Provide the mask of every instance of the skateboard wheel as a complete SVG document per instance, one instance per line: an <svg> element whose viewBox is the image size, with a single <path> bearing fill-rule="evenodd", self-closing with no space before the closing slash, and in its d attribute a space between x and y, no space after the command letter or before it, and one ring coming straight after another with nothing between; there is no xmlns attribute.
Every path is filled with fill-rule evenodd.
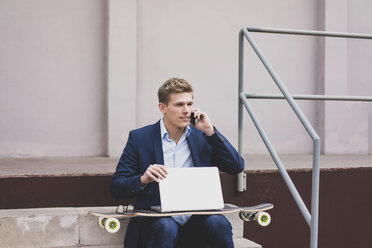
<svg viewBox="0 0 372 248"><path fill-rule="evenodd" d="M112 233L116 233L120 228L120 223L118 219L114 218L108 218L107 220L106 218L105 224L105 228L107 232Z"/></svg>
<svg viewBox="0 0 372 248"><path fill-rule="evenodd" d="M105 222L107 218L103 217L99 217L98 222L99 227L102 227L100 228L105 229Z"/></svg>
<svg viewBox="0 0 372 248"><path fill-rule="evenodd" d="M271 220L271 216L266 212L260 212L255 215L255 221L261 226L268 226L270 224Z"/></svg>

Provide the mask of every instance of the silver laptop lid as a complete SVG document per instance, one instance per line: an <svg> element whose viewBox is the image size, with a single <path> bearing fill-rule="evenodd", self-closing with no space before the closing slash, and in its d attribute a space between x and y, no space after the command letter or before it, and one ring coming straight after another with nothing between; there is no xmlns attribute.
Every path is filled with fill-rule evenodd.
<svg viewBox="0 0 372 248"><path fill-rule="evenodd" d="M222 209L224 206L219 174L217 167L190 167L188 168L167 168L168 172L167 177L159 183L159 187L161 204L161 212L182 211L203 210Z"/></svg>

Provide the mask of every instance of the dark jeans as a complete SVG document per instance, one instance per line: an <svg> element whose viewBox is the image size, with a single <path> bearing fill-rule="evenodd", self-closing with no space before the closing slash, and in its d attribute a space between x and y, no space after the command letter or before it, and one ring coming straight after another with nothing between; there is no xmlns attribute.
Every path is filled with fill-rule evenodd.
<svg viewBox="0 0 372 248"><path fill-rule="evenodd" d="M171 248L175 247L180 248L193 247L234 248L232 237L232 228L230 223L224 215L193 215L184 226L180 226L172 217L154 218L148 218L144 219L141 225L140 242L142 248Z"/></svg>

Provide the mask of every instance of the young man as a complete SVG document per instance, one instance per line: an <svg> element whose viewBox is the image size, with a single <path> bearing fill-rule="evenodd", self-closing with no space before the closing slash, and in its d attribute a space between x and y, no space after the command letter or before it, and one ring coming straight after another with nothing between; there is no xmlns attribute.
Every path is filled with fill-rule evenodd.
<svg viewBox="0 0 372 248"><path fill-rule="evenodd" d="M171 78L159 87L158 91L159 109L163 114L163 118L155 124L131 131L111 182L110 192L114 198L127 198L136 197L135 209L149 209L153 206L160 205L158 182L167 176L167 167L197 167L216 166L222 171L235 175L244 169L244 161L225 137L221 135L217 129L213 127L208 115L197 108L193 108L193 88L186 80L179 78ZM191 216L183 216L156 218L132 218L127 228L124 244L124 248L149 247L153 248L182 247L197 247L201 244L216 248L221 247L228 248L233 247L231 224L223 215ZM189 123L192 112L197 120L194 126Z"/></svg>

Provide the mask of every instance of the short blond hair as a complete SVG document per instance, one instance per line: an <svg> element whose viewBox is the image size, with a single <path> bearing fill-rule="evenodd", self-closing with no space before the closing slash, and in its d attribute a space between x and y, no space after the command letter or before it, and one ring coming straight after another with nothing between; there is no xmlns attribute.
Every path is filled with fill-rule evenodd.
<svg viewBox="0 0 372 248"><path fill-rule="evenodd" d="M160 86L158 92L158 96L159 102L163 103L167 105L170 99L170 95L174 93L182 93L186 92L193 93L193 89L191 84L186 80L181 78L177 78L175 77L169 79Z"/></svg>

